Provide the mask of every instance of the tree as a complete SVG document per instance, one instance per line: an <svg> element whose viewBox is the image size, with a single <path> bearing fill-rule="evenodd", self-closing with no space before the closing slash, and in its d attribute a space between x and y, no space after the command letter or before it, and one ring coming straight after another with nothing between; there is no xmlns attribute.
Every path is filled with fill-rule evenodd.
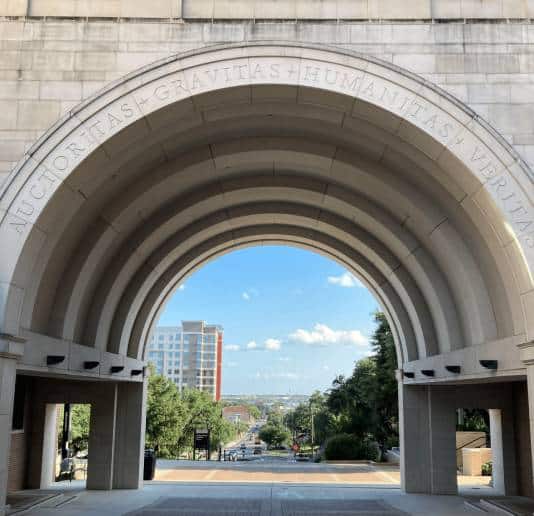
<svg viewBox="0 0 534 516"><path fill-rule="evenodd" d="M259 435L260 439L266 443L270 448L277 448L282 446L288 443L291 437L289 430L283 425L279 423L273 422L267 422L260 430Z"/></svg>
<svg viewBox="0 0 534 516"><path fill-rule="evenodd" d="M71 442L74 453L84 450L87 450L89 437L90 425L90 404L73 404L71 407Z"/></svg>
<svg viewBox="0 0 534 516"><path fill-rule="evenodd" d="M333 426L337 427L337 431L356 435L362 439L373 438L379 445L382 451L398 443L398 407L397 382L395 376L397 361L393 337L385 315L378 311L375 315L377 326L371 340L374 353L371 357L361 360L356 363L353 373L349 378L338 376L334 381L326 402L330 412L334 415Z"/></svg>
<svg viewBox="0 0 534 516"><path fill-rule="evenodd" d="M256 405L247 405L248 410L251 417L256 420L260 418L261 414L261 413L259 409Z"/></svg>
<svg viewBox="0 0 534 516"><path fill-rule="evenodd" d="M392 332L384 314L380 312L375 312L375 322L379 324L372 337L372 343L374 354L372 358L376 364L375 375L375 385L374 408L376 412L375 425L373 433L383 452L389 447L398 444L398 386L395 374L397 367L397 356Z"/></svg>
<svg viewBox="0 0 534 516"><path fill-rule="evenodd" d="M170 380L161 375L150 374L148 383L146 425L146 440L148 445L159 448L158 454L161 456L168 456L173 454L173 447L177 445L183 433L184 422L186 417L186 409L181 399L180 394L175 384Z"/></svg>

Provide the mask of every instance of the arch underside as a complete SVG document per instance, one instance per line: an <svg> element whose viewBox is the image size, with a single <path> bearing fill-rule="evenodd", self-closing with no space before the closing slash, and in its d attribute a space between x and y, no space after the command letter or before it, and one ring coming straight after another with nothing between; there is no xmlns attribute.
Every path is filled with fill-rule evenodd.
<svg viewBox="0 0 534 516"><path fill-rule="evenodd" d="M88 156L62 184L42 212L24 248L29 257L18 261L12 283L25 286L18 327L70 342L142 359L150 331L171 292L198 267L223 253L245 246L279 243L304 247L335 259L356 274L374 294L392 325L401 363L510 338L527 341L533 322L526 299L532 299L532 281L521 249L486 190L454 157L437 158L445 148L426 136L405 130L406 121L369 103L342 94L305 87L272 84L229 88L175 102L117 132Z"/></svg>

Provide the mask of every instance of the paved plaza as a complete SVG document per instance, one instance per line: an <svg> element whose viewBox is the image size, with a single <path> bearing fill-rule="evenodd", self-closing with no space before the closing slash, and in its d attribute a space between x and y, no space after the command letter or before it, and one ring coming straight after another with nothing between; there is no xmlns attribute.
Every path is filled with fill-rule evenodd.
<svg viewBox="0 0 534 516"><path fill-rule="evenodd" d="M351 463L300 463L267 456L259 460L240 462L216 462L159 460L155 480L165 482L184 482L261 483L269 482L280 483L354 485L363 486L400 487L400 473L398 465L389 464ZM483 489L489 493L491 477L485 476L458 476L458 484L460 488Z"/></svg>
<svg viewBox="0 0 534 516"><path fill-rule="evenodd" d="M284 457L265 456L260 459L235 462L159 460L155 480L145 484L142 491L86 491L84 482L80 481L56 483L53 490L42 492L25 492L24 496L29 499L44 494L43 501L27 513L34 515L74 516L113 515L144 516L202 515L284 516L325 515L331 516L344 515L441 515L474 514L473 509L465 506L465 500L477 501L492 494L488 477L459 477L461 496L446 496L436 497L401 494L399 469L397 465L358 463L300 463Z"/></svg>
<svg viewBox="0 0 534 516"><path fill-rule="evenodd" d="M79 486L66 487L64 499L42 505L26 513L32 516L175 516L193 515L214 516L256 516L302 516L307 515L344 516L348 515L387 516L392 515L451 516L477 514L465 506L465 501L471 497L452 496L409 495L401 493L399 488L387 487L345 486L321 484L313 485L269 483L245 484L235 483L231 484L200 482L165 483L156 481L145 483L143 490L83 491L76 491Z"/></svg>

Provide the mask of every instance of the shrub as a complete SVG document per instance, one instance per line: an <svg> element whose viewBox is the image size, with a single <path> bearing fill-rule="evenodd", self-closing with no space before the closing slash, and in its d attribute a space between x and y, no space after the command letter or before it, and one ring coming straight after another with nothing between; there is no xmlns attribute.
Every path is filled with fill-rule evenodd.
<svg viewBox="0 0 534 516"><path fill-rule="evenodd" d="M367 439L363 439L350 434L337 434L327 441L324 453L326 460L377 460L377 452L376 445Z"/></svg>
<svg viewBox="0 0 534 516"><path fill-rule="evenodd" d="M489 461L481 465L481 471L483 476L491 476L492 474L492 463L493 462Z"/></svg>

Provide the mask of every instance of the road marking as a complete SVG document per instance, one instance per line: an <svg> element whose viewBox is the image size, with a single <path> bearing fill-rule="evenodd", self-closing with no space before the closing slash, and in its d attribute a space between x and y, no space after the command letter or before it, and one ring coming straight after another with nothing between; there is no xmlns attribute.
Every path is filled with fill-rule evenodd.
<svg viewBox="0 0 534 516"><path fill-rule="evenodd" d="M205 480L209 480L213 478L217 472L217 470L215 469L213 469L206 475Z"/></svg>

